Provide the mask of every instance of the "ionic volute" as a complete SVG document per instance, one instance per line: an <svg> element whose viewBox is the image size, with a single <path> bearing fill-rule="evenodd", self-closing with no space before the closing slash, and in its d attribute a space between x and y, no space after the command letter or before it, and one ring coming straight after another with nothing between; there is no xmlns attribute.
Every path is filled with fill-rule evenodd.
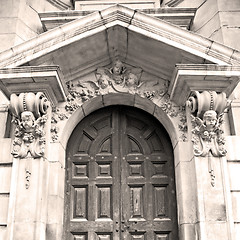
<svg viewBox="0 0 240 240"><path fill-rule="evenodd" d="M14 157L19 158L24 158L29 157L36 158L44 156L45 144L45 137L44 126L47 120L47 110L49 106L49 102L43 93L39 92L36 94L30 92L28 93L21 93L18 97L16 94L12 94L10 100L10 108L12 113L14 117L14 121L16 125L15 134L15 138L13 142L13 148L12 153Z"/></svg>
<svg viewBox="0 0 240 240"><path fill-rule="evenodd" d="M193 151L195 156L208 158L208 170L211 175L211 183L213 187L215 184L215 179L214 168L212 162L212 157L221 157L226 155L225 140L223 134L224 133L222 128L224 111L228 105L228 101L225 93L217 93L214 91L208 91L198 92L196 91L192 93L187 102L187 107L189 107L191 112L192 132Z"/></svg>

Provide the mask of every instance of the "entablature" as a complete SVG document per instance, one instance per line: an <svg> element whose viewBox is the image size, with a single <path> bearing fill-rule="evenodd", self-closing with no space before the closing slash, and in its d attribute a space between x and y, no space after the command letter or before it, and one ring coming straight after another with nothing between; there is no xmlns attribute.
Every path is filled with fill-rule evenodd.
<svg viewBox="0 0 240 240"><path fill-rule="evenodd" d="M19 94L25 92L32 92L36 93L39 92L43 92L47 98L51 103L52 106L56 106L60 102L65 101L67 96L68 92L65 82L63 78L63 74L58 66L23 66L25 67L10 68L0 69L0 81L1 89L5 95L9 98L11 94Z"/></svg>

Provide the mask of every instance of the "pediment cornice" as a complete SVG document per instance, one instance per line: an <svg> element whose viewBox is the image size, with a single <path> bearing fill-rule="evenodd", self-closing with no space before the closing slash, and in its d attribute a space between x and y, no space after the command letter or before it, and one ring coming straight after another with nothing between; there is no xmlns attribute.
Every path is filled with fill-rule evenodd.
<svg viewBox="0 0 240 240"><path fill-rule="evenodd" d="M41 57L45 55L50 54L58 49L63 48L69 45L77 42L99 33L104 32L114 26L121 26L126 29L144 36L166 45L201 58L205 61L221 65L239 65L240 59L240 53L233 49L215 42L211 40L182 29L171 24L161 20L119 5L114 6L109 8L89 15L71 22L42 34L37 37L32 39L1 53L0 56L0 68L9 67L15 67ZM109 50L110 58L111 56L111 51Z"/></svg>
<svg viewBox="0 0 240 240"><path fill-rule="evenodd" d="M151 16L168 22L185 29L189 29L191 24L194 18L196 12L196 8L174 8L164 7L166 8L161 7L161 8L140 9L137 11L147 14ZM44 30L47 31L53 29L62 25L84 17L96 11L94 10L83 11L77 10L70 10L68 11L63 11L49 12L39 13L39 16L44 27Z"/></svg>

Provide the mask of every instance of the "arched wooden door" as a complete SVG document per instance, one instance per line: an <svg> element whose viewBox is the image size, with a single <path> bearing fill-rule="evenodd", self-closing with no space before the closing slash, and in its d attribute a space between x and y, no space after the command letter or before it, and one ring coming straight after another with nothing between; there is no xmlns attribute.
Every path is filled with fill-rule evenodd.
<svg viewBox="0 0 240 240"><path fill-rule="evenodd" d="M90 115L81 121L74 131L68 143L65 200L65 232L67 240L168 240L178 240L176 209L175 184L174 178L173 157L170 141L164 129L154 118L142 111L129 107L115 106L102 109Z"/></svg>

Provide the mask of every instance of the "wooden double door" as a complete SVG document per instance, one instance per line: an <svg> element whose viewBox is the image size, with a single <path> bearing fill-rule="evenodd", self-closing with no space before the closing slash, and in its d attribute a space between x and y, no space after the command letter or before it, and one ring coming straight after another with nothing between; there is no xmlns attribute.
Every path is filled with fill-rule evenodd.
<svg viewBox="0 0 240 240"><path fill-rule="evenodd" d="M176 208L175 186L172 149L169 139L163 127L153 118L144 112L131 107L116 106L102 109L86 117L75 129L68 143L65 200L65 234L67 240L178 240Z"/></svg>

